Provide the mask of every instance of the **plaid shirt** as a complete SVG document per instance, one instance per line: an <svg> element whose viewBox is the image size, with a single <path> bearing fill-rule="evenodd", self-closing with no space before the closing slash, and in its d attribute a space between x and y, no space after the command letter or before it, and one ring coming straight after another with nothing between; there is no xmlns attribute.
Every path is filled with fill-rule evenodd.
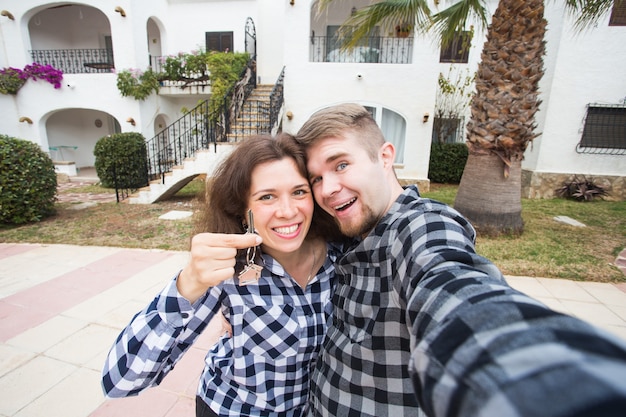
<svg viewBox="0 0 626 417"><path fill-rule="evenodd" d="M302 416L307 405L310 370L318 355L332 308L330 303L334 286L334 263L341 249L329 243L327 259L317 275L304 290L292 280L279 263L267 255L263 255L265 266L258 284L239 286L231 279L209 290L205 296L192 305L177 292L175 279L142 311L138 313L120 335L111 350L104 366L102 384L107 397L122 397L136 394L148 387L158 384L193 343L215 314L221 310L232 327L233 338L224 335L208 353L197 393L218 415L273 416Z"/></svg>
<svg viewBox="0 0 626 417"><path fill-rule="evenodd" d="M550 310L537 301L516 291L507 285L498 269L474 250L474 229L460 214L444 204L420 198L416 187L409 187L392 206L373 231L338 260L333 319L312 376L310 412L316 416L393 417L416 416L424 412L430 416L537 416L610 415L584 413L585 407L594 405L597 400L606 400L616 413L626 411L626 344L581 321ZM527 329L531 320L538 326Z"/></svg>

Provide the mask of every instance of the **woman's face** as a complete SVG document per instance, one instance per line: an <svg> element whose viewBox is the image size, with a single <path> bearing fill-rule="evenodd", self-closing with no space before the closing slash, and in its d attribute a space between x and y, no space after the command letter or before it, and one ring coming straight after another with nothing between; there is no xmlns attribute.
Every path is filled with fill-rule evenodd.
<svg viewBox="0 0 626 417"><path fill-rule="evenodd" d="M299 249L308 233L312 220L314 205L311 190L307 179L300 174L293 159L289 158L260 164L253 169L248 206L253 211L255 231L263 238L262 250L277 259L282 254L289 254Z"/></svg>

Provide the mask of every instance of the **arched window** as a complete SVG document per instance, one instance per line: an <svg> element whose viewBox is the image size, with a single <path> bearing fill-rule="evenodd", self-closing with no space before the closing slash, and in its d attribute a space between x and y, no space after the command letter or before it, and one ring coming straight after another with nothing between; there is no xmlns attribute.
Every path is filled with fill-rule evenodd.
<svg viewBox="0 0 626 417"><path fill-rule="evenodd" d="M363 105L370 113L381 129L387 141L392 143L396 149L396 156L395 163L400 164L404 164L404 155L406 131L406 121L401 115L389 109L383 107L367 105Z"/></svg>

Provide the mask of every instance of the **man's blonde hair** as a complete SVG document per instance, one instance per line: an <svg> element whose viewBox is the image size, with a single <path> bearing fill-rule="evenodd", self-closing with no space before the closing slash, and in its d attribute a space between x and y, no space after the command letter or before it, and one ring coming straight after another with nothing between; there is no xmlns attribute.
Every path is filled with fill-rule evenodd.
<svg viewBox="0 0 626 417"><path fill-rule="evenodd" d="M363 147L373 161L377 160L380 147L385 143L385 139L381 130L366 108L360 105L352 103L346 103L325 108L316 112L304 124L296 135L296 140L306 149L312 146L319 140L331 137L345 137L346 131L351 131L356 134Z"/></svg>

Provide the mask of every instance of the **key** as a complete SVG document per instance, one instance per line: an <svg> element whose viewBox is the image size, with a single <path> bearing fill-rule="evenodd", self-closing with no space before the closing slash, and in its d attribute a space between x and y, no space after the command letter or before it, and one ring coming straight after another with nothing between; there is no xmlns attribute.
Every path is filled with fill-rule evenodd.
<svg viewBox="0 0 626 417"><path fill-rule="evenodd" d="M246 261L247 263L243 270L239 274L239 285L246 285L258 282L259 278L260 278L263 267L259 265L257 265L254 261L256 254L256 246L252 248L248 248L246 256ZM251 210L248 210L248 228L246 233L255 233L253 218L253 214Z"/></svg>
<svg viewBox="0 0 626 417"><path fill-rule="evenodd" d="M255 233L253 217L253 212L250 210L248 210L248 228L247 233L251 233L251 234Z"/></svg>

